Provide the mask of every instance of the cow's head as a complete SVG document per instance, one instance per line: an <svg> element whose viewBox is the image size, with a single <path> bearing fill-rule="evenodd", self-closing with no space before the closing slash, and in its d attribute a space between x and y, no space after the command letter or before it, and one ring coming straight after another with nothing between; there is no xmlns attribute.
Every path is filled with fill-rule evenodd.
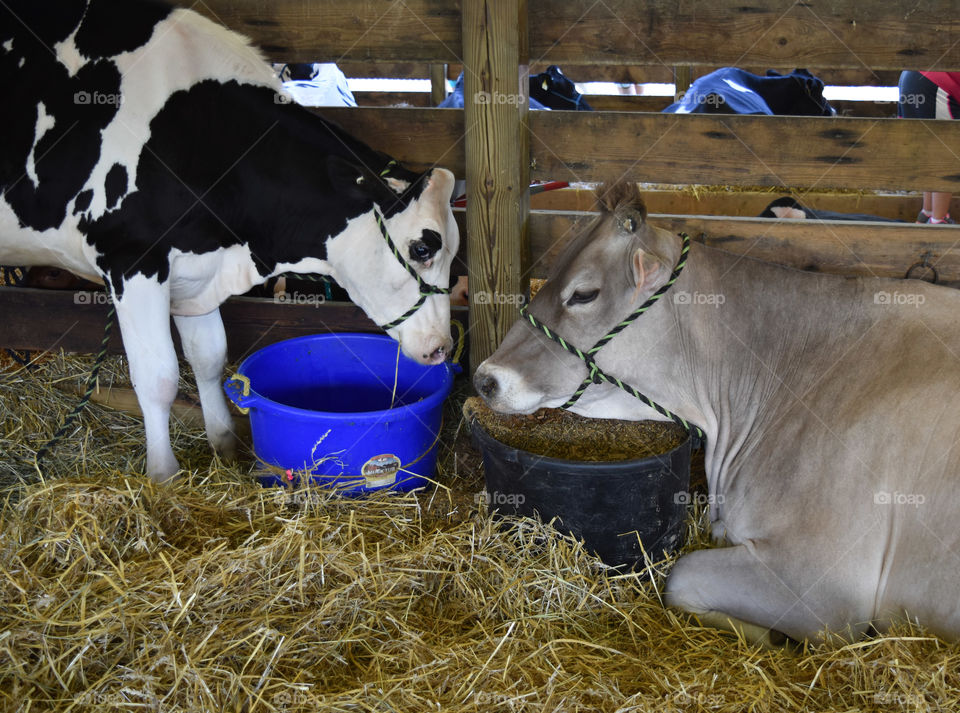
<svg viewBox="0 0 960 713"><path fill-rule="evenodd" d="M680 239L645 222L646 210L633 182L600 187L598 195L601 213L564 251L546 283L528 306L529 313L568 342L586 352L668 280L682 248ZM479 366L473 382L480 394L494 410L510 413L530 413L539 408L557 408L565 403L583 381L588 372L584 362L552 341L524 319L515 323L496 352ZM571 410L584 415L638 419L664 417L614 387L605 385L590 387ZM606 372L623 377L636 372L642 355L631 349L641 325L635 323L598 353L597 362ZM644 329L655 328L661 320L649 320L649 313L639 320Z"/></svg>
<svg viewBox="0 0 960 713"><path fill-rule="evenodd" d="M351 216L343 233L328 242L327 257L334 277L368 316L399 341L406 354L421 363L440 364L451 354L449 294L432 293L432 288L447 289L451 264L459 248L459 233L450 205L454 182L453 173L438 167L423 174L413 174L393 164L379 172L339 159L333 159L329 167L333 184ZM425 291L428 295L416 311L410 314ZM421 278L422 284L410 274L411 269Z"/></svg>

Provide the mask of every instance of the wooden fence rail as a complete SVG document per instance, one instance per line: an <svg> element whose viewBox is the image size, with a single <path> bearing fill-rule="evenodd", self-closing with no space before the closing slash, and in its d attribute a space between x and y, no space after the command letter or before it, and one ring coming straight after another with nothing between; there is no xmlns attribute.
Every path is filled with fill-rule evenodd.
<svg viewBox="0 0 960 713"><path fill-rule="evenodd" d="M564 64L645 65L672 67L677 64L782 67L799 66L881 70L920 69L954 70L960 67L960 19L951 0L898 0L871 2L856 0L814 0L798 3L787 0L695 0L683 4L668 0L610 0L600 3L583 0L529 0L530 61ZM277 61L366 61L463 63L462 10L469 0L406 0L400 3L390 0L207 0L203 3L179 1L250 37Z"/></svg>
<svg viewBox="0 0 960 713"><path fill-rule="evenodd" d="M914 190L960 191L960 122L915 120L704 115L681 115L616 112L553 112L529 113L531 177L543 180L597 181L616 176L657 183ZM464 148L475 126L465 123L461 109L322 109L322 114L349 127L356 136L420 169L438 163L463 176L466 170Z"/></svg>

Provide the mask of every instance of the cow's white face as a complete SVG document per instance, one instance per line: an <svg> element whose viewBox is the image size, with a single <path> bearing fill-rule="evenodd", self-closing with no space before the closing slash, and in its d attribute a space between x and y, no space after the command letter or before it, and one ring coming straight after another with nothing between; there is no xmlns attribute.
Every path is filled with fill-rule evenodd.
<svg viewBox="0 0 960 713"><path fill-rule="evenodd" d="M336 280L373 321L385 325L395 321L415 306L420 297L420 286L392 252L377 225L373 211L350 220L345 231L327 243L327 259ZM443 288L449 285L450 267L459 247L459 233L450 205L454 182L453 174L443 168L433 169L421 194L404 209L385 220L387 231L406 262L413 267L426 283ZM417 311L398 325L386 331L401 343L403 352L420 363L435 364L445 361L451 351L449 294L431 294ZM395 185L400 191L405 186Z"/></svg>

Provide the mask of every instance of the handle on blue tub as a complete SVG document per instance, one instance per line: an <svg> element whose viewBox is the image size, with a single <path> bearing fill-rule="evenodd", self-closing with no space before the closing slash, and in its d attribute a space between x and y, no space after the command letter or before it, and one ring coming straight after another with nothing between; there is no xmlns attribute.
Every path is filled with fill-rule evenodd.
<svg viewBox="0 0 960 713"><path fill-rule="evenodd" d="M456 319L451 319L451 326L457 333L454 352L450 361L446 362L452 370L454 375L458 375L463 372L463 368L459 362L462 356L465 346L465 329L463 323Z"/></svg>
<svg viewBox="0 0 960 713"><path fill-rule="evenodd" d="M250 393L251 391L249 378L242 374L235 374L225 381L223 387L227 396L237 407L240 412L244 414L249 414L250 406L256 401L256 395Z"/></svg>

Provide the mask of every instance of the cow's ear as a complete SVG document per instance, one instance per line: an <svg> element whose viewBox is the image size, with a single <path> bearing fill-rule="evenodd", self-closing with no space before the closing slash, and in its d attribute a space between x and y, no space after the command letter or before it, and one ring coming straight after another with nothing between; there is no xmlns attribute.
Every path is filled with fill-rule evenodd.
<svg viewBox="0 0 960 713"><path fill-rule="evenodd" d="M423 191L423 196L429 200L435 201L438 206L444 206L448 204L451 199L454 187L455 180L454 176L449 170L442 168L434 168L431 172Z"/></svg>
<svg viewBox="0 0 960 713"><path fill-rule="evenodd" d="M401 195L408 189L410 185L409 181L391 177L385 177L385 182L387 186L397 194Z"/></svg>
<svg viewBox="0 0 960 713"><path fill-rule="evenodd" d="M634 249L632 260L632 271L635 285L638 291L657 276L663 265L662 261L655 255L641 248Z"/></svg>

